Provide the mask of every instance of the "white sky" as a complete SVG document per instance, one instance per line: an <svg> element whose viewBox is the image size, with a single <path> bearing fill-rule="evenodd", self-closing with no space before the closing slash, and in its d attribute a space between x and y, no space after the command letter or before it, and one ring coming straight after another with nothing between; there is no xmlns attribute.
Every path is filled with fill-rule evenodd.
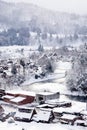
<svg viewBox="0 0 87 130"><path fill-rule="evenodd" d="M42 7L53 10L59 11L72 13L83 14L87 14L87 0L5 0L3 1L12 2L24 2L33 3Z"/></svg>

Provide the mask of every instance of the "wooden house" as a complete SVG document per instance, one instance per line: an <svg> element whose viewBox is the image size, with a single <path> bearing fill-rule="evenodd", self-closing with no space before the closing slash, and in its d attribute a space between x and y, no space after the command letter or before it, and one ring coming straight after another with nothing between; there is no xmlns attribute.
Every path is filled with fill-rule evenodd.
<svg viewBox="0 0 87 130"><path fill-rule="evenodd" d="M46 109L39 109L39 112L38 110L37 114L34 115L32 119L32 120L37 122L48 123L52 122L54 118L54 114L53 114L52 110L48 109L50 110Z"/></svg>
<svg viewBox="0 0 87 130"><path fill-rule="evenodd" d="M26 104L31 103L34 101L35 97L35 95L33 95L30 93L20 93L22 92L18 93L13 93L9 92L11 93L6 93L5 97L4 95L3 97L3 101L13 104L18 105L22 105Z"/></svg>
<svg viewBox="0 0 87 130"><path fill-rule="evenodd" d="M36 96L36 102L40 103L40 104L45 102L47 100L58 99L60 94L59 93L59 92L54 93L48 92L39 92L41 93L37 93Z"/></svg>
<svg viewBox="0 0 87 130"><path fill-rule="evenodd" d="M34 114L36 114L36 110L33 108L29 108L25 107L27 108L21 107L17 109L19 110L17 111L15 117L14 118L16 121L29 122L31 121Z"/></svg>
<svg viewBox="0 0 87 130"><path fill-rule="evenodd" d="M74 114L71 109L71 112L70 109L72 108L65 107L67 108L63 107L55 107L57 108L53 108L53 111L56 123L57 122L59 122L59 119L65 114L69 114L70 116L74 115ZM63 120L62 122L64 122ZM67 121L66 120L66 122L67 122Z"/></svg>

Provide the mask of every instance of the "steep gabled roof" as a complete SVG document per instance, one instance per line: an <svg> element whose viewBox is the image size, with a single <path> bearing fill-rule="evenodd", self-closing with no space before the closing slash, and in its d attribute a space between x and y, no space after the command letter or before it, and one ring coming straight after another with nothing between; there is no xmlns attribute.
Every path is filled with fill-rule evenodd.
<svg viewBox="0 0 87 130"><path fill-rule="evenodd" d="M34 115L32 119L33 119L33 120L38 122L39 121L49 122L50 116L52 115L52 111L50 110L40 109L38 113Z"/></svg>

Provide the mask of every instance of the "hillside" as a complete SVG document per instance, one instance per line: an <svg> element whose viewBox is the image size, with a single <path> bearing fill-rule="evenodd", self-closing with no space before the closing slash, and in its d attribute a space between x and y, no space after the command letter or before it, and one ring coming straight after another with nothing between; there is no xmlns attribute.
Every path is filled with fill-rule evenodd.
<svg viewBox="0 0 87 130"><path fill-rule="evenodd" d="M83 16L72 14L56 12L53 12L53 11L38 7L38 6L32 4L18 3L19 4L12 3L8 3L0 1L0 27L2 28L13 27L15 28L24 27L26 26L30 28L30 30L34 30L33 31L37 28L40 28L42 32L43 31L46 30L44 31L55 33L55 32L60 33L67 33L69 34L77 32L82 34L85 33L87 34L87 25L86 27L87 16Z"/></svg>

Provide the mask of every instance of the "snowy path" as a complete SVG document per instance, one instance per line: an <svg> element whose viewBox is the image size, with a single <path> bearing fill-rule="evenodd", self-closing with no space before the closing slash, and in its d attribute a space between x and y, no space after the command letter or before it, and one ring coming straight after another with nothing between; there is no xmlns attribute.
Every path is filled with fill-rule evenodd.
<svg viewBox="0 0 87 130"><path fill-rule="evenodd" d="M22 86L28 86L33 84L47 81L48 82L53 80L65 78L65 73L55 73L50 75L49 75L46 77L42 79L40 78L41 79L37 79L31 78L28 82L28 80L23 83Z"/></svg>
<svg viewBox="0 0 87 130"><path fill-rule="evenodd" d="M69 62L65 62L59 61L61 62L58 62L56 69L54 73L55 74L50 75L47 77L43 79L35 80L36 79L31 79L31 81L27 81L24 83L22 88L25 90L30 91L36 91L34 92L43 91L50 91L54 92L59 91L61 93L65 93L67 90L65 83L65 78L66 80L65 76L65 72L71 68L71 64Z"/></svg>

